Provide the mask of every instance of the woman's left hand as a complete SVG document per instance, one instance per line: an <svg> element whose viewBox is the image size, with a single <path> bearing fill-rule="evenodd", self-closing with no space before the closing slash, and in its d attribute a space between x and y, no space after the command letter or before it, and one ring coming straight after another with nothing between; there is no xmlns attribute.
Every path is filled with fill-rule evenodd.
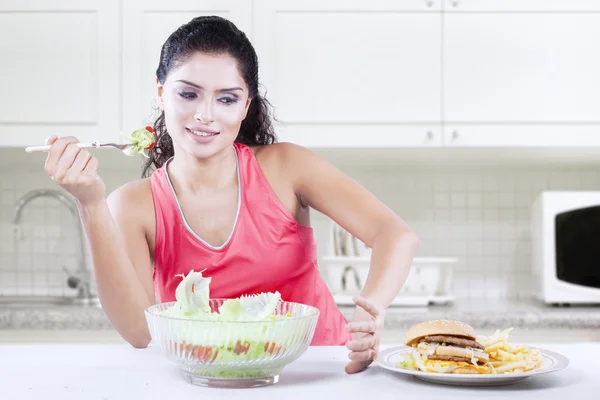
<svg viewBox="0 0 600 400"><path fill-rule="evenodd" d="M351 352L349 354L350 361L345 368L346 373L350 374L362 371L366 368L376 359L379 349L381 334L384 324L384 318L385 308L359 296L352 299L357 306L353 319L347 326L348 331L352 332L352 339L346 345Z"/></svg>

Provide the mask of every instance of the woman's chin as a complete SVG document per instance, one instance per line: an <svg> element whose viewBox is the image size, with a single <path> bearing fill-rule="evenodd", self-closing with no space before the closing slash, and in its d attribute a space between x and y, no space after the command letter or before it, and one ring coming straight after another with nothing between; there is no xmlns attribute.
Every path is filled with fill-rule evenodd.
<svg viewBox="0 0 600 400"><path fill-rule="evenodd" d="M199 159L203 159L212 157L229 149L230 149L234 142L225 142L221 140L214 140L209 143L201 144L195 143L187 147L186 151L190 154Z"/></svg>

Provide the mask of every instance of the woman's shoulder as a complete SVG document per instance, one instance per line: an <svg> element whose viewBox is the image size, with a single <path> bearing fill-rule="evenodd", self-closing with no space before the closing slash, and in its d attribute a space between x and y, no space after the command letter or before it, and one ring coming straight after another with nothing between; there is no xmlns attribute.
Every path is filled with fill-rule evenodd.
<svg viewBox="0 0 600 400"><path fill-rule="evenodd" d="M311 152L307 149L294 143L284 142L280 142L271 144L254 146L248 146L257 159L262 168L263 164L267 166L281 167L286 164L293 163L306 156L307 152Z"/></svg>
<svg viewBox="0 0 600 400"><path fill-rule="evenodd" d="M303 176L306 168L315 165L322 165L324 160L321 156L309 149L293 143L285 142L276 143L260 146L254 146L250 147L256 158L261 168L266 172L271 171L271 175L275 175L287 180L296 181L298 177Z"/></svg>

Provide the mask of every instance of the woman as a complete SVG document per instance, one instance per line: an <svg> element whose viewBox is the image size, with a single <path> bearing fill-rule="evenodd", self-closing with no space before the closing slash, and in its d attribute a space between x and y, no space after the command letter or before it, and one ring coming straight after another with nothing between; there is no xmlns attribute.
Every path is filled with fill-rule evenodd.
<svg viewBox="0 0 600 400"><path fill-rule="evenodd" d="M105 186L97 174L98 161L86 150L78 149L76 138L48 138L51 147L45 166L46 173L76 198L91 250L99 297L106 313L122 337L137 348L147 347L150 337L143 310L155 303L155 295L162 302L174 300L175 289L181 278L175 277L193 269L211 277L211 297L228 298L258 292L280 291L283 300L311 304L321 311L312 345L346 345L350 352L346 373L358 372L370 364L377 353L385 310L405 281L418 242L417 237L402 220L367 191L310 151L290 143L275 143L267 101L258 93L258 65L255 51L246 36L227 20L214 16L196 18L176 30L163 45L157 72L157 101L162 113L153 126L158 138L144 170L145 178L122 186L105 199ZM315 242L309 219L309 207L321 211L373 249L371 267L351 322L347 323L318 272Z"/></svg>

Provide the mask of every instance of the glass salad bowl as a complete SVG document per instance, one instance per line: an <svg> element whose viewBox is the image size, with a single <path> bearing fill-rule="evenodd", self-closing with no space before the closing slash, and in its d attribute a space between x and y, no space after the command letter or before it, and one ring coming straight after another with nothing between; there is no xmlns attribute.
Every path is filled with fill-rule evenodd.
<svg viewBox="0 0 600 400"><path fill-rule="evenodd" d="M151 306L145 312L152 340L168 359L178 364L185 380L193 385L224 387L257 387L277 383L284 367L298 358L305 352L312 341L320 311L314 307L298 303L279 301L271 319L256 321L229 321L183 318L160 315L166 310L173 306L175 302L164 303ZM216 312L226 299L212 299L208 301L212 312Z"/></svg>

